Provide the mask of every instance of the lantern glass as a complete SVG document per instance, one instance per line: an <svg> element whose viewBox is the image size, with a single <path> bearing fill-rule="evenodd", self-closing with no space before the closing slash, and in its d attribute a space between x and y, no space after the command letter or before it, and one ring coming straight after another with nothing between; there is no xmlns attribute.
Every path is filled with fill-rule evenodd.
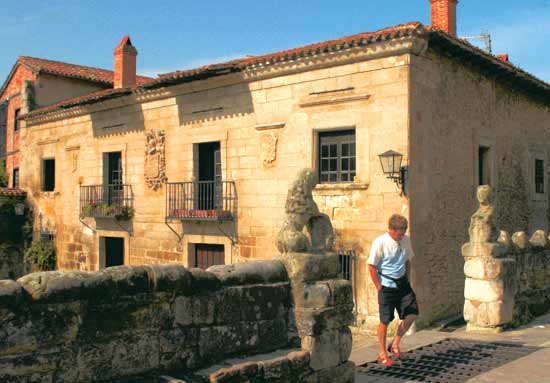
<svg viewBox="0 0 550 383"><path fill-rule="evenodd" d="M403 156L399 153L391 150L386 152L379 155L380 160L383 171L384 174L388 174L392 175L400 172L401 165Z"/></svg>

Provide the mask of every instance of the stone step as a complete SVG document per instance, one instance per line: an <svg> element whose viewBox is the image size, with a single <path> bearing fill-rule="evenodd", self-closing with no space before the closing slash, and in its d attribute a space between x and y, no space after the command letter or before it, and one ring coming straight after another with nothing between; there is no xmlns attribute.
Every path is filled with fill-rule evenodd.
<svg viewBox="0 0 550 383"><path fill-rule="evenodd" d="M240 358L230 358L209 367L194 372L193 376L174 374L164 374L158 378L158 383L208 383L206 382L244 381L261 379L261 381L266 382L292 381L292 377L299 377L309 372L309 353L302 351L298 348L291 348L277 350L273 352Z"/></svg>

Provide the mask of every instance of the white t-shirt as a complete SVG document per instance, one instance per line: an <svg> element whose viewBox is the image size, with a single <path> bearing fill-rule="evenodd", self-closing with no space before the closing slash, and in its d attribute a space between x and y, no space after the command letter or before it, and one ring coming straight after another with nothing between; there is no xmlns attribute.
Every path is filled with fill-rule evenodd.
<svg viewBox="0 0 550 383"><path fill-rule="evenodd" d="M406 262L414 257L409 235L405 235L399 242L394 240L387 232L374 240L367 263L376 266L379 272L392 278L398 279L404 276L406 272ZM388 287L397 287L394 281L379 275L380 280L382 285Z"/></svg>

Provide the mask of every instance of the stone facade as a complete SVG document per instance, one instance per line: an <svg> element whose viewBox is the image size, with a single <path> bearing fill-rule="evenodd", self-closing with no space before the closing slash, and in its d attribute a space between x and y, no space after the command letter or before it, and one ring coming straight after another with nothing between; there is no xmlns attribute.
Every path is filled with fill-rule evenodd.
<svg viewBox="0 0 550 383"><path fill-rule="evenodd" d="M153 88L141 88L127 96L29 115L22 133L25 143L21 179L37 212L43 214L45 224L55 230L59 270L99 270L105 266L104 237L124 238L124 265L175 263L196 267L199 245L222 245L225 264L272 258L278 254L273 246L283 222L287 188L303 166L319 171L319 138L322 133L352 129L355 135L356 175L353 182L317 184L311 194L320 211L333 221L335 250L355 252L354 287L358 324L368 327L378 321L377 293L367 274L366 260L372 241L386 230L388 216L397 212L409 218L411 238L416 256L412 264L412 282L420 302L420 325L460 313L463 306L463 260L459 253L475 202L471 196L479 182L479 147L489 148L489 168L497 206L511 206L500 210L497 219L508 231L549 225L539 213L547 204L547 187L542 194L533 192L532 166L535 159L545 159L544 129L550 116L547 103L535 99L526 91L518 91L484 73L473 62L450 57L433 39L437 38L456 45L455 53L474 49L453 38L418 26L414 33L388 41L371 41L367 44L249 68L245 70L187 80ZM234 220L203 219L219 212L203 210L204 216L186 220L169 218L183 212L169 207L169 184L151 190L145 183L146 133L161 130L165 133L165 173L168 183L199 181L201 144L218 144L221 179L234 182L236 207ZM104 218L82 217L81 200L83 187L105 184L106 153L120 152L124 183L132 188L133 219L121 222ZM408 170L405 195L382 172L378 155L390 149L403 153ZM41 160L55 157L57 177L54 192L41 192ZM475 51L476 56L492 65L507 65L505 70L514 70L508 63L496 64L491 56Z"/></svg>

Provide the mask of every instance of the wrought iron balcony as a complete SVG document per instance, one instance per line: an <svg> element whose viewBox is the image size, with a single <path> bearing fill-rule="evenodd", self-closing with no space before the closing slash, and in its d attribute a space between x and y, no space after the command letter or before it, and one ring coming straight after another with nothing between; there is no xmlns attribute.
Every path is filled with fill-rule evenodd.
<svg viewBox="0 0 550 383"><path fill-rule="evenodd" d="M114 184L108 185L96 185L80 186L80 215L83 217L112 217L121 220L128 220L132 218L133 214L133 195L131 185Z"/></svg>
<svg viewBox="0 0 550 383"><path fill-rule="evenodd" d="M170 219L208 221L223 221L234 220L237 214L237 195L234 181L189 181L185 182L167 183L167 208L166 217Z"/></svg>

